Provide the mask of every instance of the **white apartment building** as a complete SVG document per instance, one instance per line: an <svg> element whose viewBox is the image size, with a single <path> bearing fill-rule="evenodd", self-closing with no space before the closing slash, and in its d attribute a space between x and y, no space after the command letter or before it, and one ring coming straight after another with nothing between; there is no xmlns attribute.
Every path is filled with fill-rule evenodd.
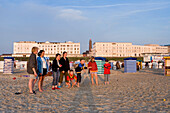
<svg viewBox="0 0 170 113"><path fill-rule="evenodd" d="M55 54L58 53L62 54L65 50L68 54L68 57L76 57L74 56L78 57L83 55L80 55L80 43L75 43L70 41L62 43L58 42L47 42L49 41L43 42L27 41L21 41L19 42L14 42L13 47L13 55L11 56L16 57L29 57L29 56L31 52L32 47L36 46L37 48L38 46L39 50L44 50L46 55L46 57L55 57Z"/></svg>
<svg viewBox="0 0 170 113"><path fill-rule="evenodd" d="M124 43L108 42L95 42L93 45L92 54L93 56L98 57L137 57L144 56L142 55L147 53L160 54L168 54L168 47L156 45L157 44L152 44L141 46L143 45L132 45L132 43Z"/></svg>

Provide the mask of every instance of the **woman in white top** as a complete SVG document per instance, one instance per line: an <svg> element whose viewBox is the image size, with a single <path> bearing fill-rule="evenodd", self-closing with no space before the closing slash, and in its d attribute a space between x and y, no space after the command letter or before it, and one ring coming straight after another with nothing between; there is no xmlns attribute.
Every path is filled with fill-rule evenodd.
<svg viewBox="0 0 170 113"><path fill-rule="evenodd" d="M44 79L46 74L47 74L48 70L48 66L47 59L43 56L45 55L45 51L44 50L40 50L40 52L38 54L39 57L37 58L38 70L39 80L38 85L40 93L41 92L43 92L43 87L42 89Z"/></svg>

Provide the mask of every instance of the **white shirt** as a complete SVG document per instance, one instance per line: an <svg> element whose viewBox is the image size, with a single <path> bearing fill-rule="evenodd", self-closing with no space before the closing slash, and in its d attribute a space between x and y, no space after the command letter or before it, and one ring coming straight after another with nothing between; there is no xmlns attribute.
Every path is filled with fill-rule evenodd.
<svg viewBox="0 0 170 113"><path fill-rule="evenodd" d="M43 63L43 68L47 68L45 59L43 58L41 58Z"/></svg>
<svg viewBox="0 0 170 113"><path fill-rule="evenodd" d="M58 66L60 66L58 59L57 62ZM58 67L58 69L59 69L59 68Z"/></svg>

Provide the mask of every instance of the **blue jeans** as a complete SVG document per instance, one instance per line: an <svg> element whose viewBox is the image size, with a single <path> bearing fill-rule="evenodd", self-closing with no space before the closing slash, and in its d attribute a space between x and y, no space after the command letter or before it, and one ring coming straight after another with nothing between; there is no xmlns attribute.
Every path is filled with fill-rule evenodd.
<svg viewBox="0 0 170 113"><path fill-rule="evenodd" d="M59 77L60 75L60 71L58 69L57 72L53 71L53 81L52 85L58 85Z"/></svg>

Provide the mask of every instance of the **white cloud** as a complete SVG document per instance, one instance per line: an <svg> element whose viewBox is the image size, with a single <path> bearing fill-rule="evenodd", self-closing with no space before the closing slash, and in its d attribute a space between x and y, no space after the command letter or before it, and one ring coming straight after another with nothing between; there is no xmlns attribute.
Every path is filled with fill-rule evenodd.
<svg viewBox="0 0 170 113"><path fill-rule="evenodd" d="M94 6L96 5L90 6L58 6L60 7L64 7L67 8L65 7L76 8L106 8L120 6L148 6L161 5L169 5L170 3L170 2L155 2L151 3L130 3L118 4L104 5Z"/></svg>
<svg viewBox="0 0 170 113"><path fill-rule="evenodd" d="M59 17L60 17L67 20L86 20L87 18L83 16L82 15L82 11L73 9L62 9L60 12Z"/></svg>
<svg viewBox="0 0 170 113"><path fill-rule="evenodd" d="M128 12L118 15L113 15L116 17L124 17L129 16L135 14L144 12L148 12L156 10L160 10L166 7L159 7L161 8L157 8L145 9L141 9L130 11L126 11Z"/></svg>

